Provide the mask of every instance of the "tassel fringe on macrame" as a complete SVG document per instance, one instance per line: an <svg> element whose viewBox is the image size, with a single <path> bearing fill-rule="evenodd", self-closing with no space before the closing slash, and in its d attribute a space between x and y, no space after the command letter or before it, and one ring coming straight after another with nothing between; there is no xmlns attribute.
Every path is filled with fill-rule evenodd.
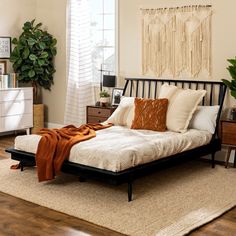
<svg viewBox="0 0 236 236"><path fill-rule="evenodd" d="M144 75L152 73L158 77L163 76L165 74L175 77L179 76L183 73L187 73L189 76L194 77L198 76L200 72L206 71L210 77L211 73L211 21L212 11L210 6L187 6L185 7L150 9L142 9L142 71Z"/></svg>

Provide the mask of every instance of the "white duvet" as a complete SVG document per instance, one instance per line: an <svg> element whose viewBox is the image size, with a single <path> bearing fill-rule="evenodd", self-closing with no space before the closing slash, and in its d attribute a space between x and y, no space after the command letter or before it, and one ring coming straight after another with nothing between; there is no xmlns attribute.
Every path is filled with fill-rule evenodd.
<svg viewBox="0 0 236 236"><path fill-rule="evenodd" d="M146 163L165 157L201 146L210 142L212 136L209 132L192 129L189 130L185 133L178 133L169 131L161 132L142 130L135 130L120 126L114 126L103 130L97 131L97 136L91 139L77 144L72 147L69 158L69 161L89 166L112 171L117 172L142 164ZM36 153L38 143L41 137L38 135L25 135L16 137L15 142L15 149L33 153Z"/></svg>

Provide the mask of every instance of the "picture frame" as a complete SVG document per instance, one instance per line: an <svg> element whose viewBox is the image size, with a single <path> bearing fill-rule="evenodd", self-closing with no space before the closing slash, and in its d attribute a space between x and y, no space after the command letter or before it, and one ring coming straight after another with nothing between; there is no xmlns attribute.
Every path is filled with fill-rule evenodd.
<svg viewBox="0 0 236 236"><path fill-rule="evenodd" d="M6 67L7 65L6 61L0 61L0 75L6 74Z"/></svg>
<svg viewBox="0 0 236 236"><path fill-rule="evenodd" d="M111 105L114 106L118 106L120 102L123 92L123 88L113 88L112 95L112 100Z"/></svg>
<svg viewBox="0 0 236 236"><path fill-rule="evenodd" d="M10 58L11 50L11 37L4 37L0 36L0 59L8 59Z"/></svg>

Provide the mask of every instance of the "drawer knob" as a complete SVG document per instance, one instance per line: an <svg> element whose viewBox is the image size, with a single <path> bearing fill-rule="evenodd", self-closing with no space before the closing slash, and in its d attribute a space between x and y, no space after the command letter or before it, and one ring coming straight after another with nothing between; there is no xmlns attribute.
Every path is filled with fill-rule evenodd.
<svg viewBox="0 0 236 236"><path fill-rule="evenodd" d="M99 114L102 112L98 111L98 115Z"/></svg>

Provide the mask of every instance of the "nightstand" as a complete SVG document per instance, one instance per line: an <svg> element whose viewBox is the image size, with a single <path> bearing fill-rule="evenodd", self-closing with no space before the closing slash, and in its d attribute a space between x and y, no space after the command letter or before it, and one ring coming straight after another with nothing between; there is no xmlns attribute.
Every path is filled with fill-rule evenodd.
<svg viewBox="0 0 236 236"><path fill-rule="evenodd" d="M225 166L227 169L230 156L232 150L236 150L236 121L227 119L222 119L221 122L221 137L222 145L229 147L227 153L226 158ZM234 161L234 167L236 167L236 154L235 152Z"/></svg>
<svg viewBox="0 0 236 236"><path fill-rule="evenodd" d="M109 118L114 111L115 111L116 107L110 107L92 106L87 106L86 118L87 122L88 123L98 123L103 122Z"/></svg>

